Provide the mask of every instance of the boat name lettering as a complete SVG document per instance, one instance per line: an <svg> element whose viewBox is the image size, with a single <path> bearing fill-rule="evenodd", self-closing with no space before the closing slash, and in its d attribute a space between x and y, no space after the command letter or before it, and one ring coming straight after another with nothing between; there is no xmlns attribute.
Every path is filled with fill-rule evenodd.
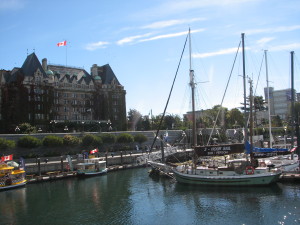
<svg viewBox="0 0 300 225"><path fill-rule="evenodd" d="M211 147L211 149L209 150L214 151L230 151L231 150L230 146L220 146L216 147Z"/></svg>

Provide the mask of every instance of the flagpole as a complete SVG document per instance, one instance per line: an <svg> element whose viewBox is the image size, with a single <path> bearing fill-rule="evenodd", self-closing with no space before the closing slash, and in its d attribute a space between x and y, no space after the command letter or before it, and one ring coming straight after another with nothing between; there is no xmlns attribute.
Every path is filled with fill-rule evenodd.
<svg viewBox="0 0 300 225"><path fill-rule="evenodd" d="M67 39L66 41L66 68L67 66L67 46L68 48Z"/></svg>

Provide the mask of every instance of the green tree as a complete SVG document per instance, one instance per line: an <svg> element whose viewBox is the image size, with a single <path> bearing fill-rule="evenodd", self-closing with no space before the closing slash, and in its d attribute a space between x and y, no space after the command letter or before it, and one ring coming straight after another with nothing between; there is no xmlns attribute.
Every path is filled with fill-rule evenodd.
<svg viewBox="0 0 300 225"><path fill-rule="evenodd" d="M229 110L226 116L226 118L227 128L231 128L244 127L244 118L242 113L238 108L234 108L234 109Z"/></svg>
<svg viewBox="0 0 300 225"><path fill-rule="evenodd" d="M18 126L20 130L21 133L25 134L36 133L37 129L36 131L36 127L32 126L28 123L23 123Z"/></svg>
<svg viewBox="0 0 300 225"><path fill-rule="evenodd" d="M142 126L142 114L138 111L135 109L130 109L128 113L128 124L129 130L140 130Z"/></svg>

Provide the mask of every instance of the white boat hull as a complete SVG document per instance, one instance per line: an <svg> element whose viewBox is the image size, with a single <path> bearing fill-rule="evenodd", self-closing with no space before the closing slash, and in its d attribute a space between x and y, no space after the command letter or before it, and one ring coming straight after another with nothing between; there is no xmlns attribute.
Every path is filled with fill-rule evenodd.
<svg viewBox="0 0 300 225"><path fill-rule="evenodd" d="M256 174L250 175L228 176L205 176L199 175L187 174L180 172L175 170L173 170L176 180L180 183L191 184L196 185L200 185L223 186L259 186L268 185L278 181L279 177L280 177L281 173Z"/></svg>

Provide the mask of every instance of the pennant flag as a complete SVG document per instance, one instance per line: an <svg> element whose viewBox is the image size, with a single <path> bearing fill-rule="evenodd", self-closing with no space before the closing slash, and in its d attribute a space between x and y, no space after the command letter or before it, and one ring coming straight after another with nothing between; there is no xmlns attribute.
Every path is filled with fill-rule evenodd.
<svg viewBox="0 0 300 225"><path fill-rule="evenodd" d="M90 154L93 154L99 151L98 150L97 148L92 150L91 149Z"/></svg>
<svg viewBox="0 0 300 225"><path fill-rule="evenodd" d="M13 160L13 154L6 156L2 156L1 159L1 161L6 161Z"/></svg>
<svg viewBox="0 0 300 225"><path fill-rule="evenodd" d="M67 42L68 41L65 41L57 43L57 46L60 47L62 46L66 46Z"/></svg>

